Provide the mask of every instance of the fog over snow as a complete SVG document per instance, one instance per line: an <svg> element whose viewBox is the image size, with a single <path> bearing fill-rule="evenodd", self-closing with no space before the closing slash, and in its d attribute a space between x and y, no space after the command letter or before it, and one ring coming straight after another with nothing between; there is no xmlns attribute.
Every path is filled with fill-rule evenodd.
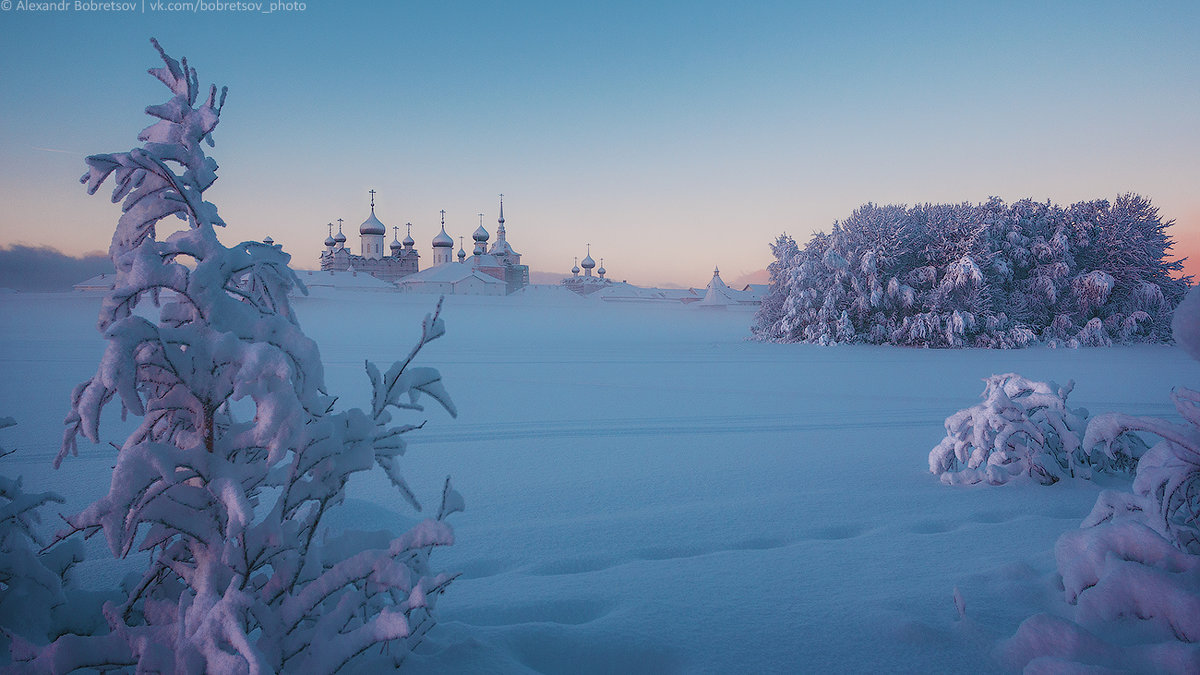
<svg viewBox="0 0 1200 675"><path fill-rule="evenodd" d="M1175 347L1138 345L1103 349L933 350L889 347L762 344L746 341L751 313L676 307L616 306L574 298L540 303L530 299L448 297L443 312L448 334L422 351L422 363L439 368L460 412L458 420L431 408L425 428L410 434L404 474L423 502L433 503L448 473L468 505L455 519L456 544L434 552L439 569L462 572L438 604L439 622L420 651L413 672L1006 672L992 650L1033 613L1066 614L1052 548L1061 534L1077 528L1105 486L1128 490L1129 479L1065 480L1047 487L1024 481L1001 486L946 486L929 472L928 452L943 438L945 417L978 402L985 376L1014 371L1034 380L1077 381L1070 402L1095 414L1113 411L1178 419L1169 397L1173 386L1200 383L1200 365ZM86 444L57 471L51 469L71 388L91 375L105 344L94 329L99 294L0 294L0 359L6 382L0 389L0 414L18 420L4 435L6 476L24 475L27 490L55 490L67 497L64 513L80 509L106 491L115 450ZM320 346L329 389L345 407L368 404L363 359L384 363L406 355L435 296L348 293L324 290L294 302L303 328ZM350 486L344 521L358 528L401 531L417 519L380 475ZM86 585L104 588L141 562L112 563L94 539L76 577ZM104 435L118 442L133 424L108 411Z"/></svg>

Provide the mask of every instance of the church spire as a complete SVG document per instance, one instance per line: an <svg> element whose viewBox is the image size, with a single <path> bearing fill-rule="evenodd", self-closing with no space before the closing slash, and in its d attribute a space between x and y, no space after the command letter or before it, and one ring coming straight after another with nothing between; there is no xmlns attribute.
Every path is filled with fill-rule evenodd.
<svg viewBox="0 0 1200 675"><path fill-rule="evenodd" d="M497 239L495 246L495 248L502 251L508 248L506 240L506 236L505 221L503 213L503 194L500 194L500 208L498 220Z"/></svg>

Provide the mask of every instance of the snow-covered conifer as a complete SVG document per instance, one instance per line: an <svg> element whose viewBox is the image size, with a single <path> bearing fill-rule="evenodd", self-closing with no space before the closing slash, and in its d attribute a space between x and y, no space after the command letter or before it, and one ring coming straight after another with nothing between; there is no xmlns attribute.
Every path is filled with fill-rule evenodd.
<svg viewBox="0 0 1200 675"><path fill-rule="evenodd" d="M794 261L800 252L794 240L786 234L781 234L771 246L775 261L768 265L769 281L769 290L756 315L755 331L772 332L781 330L781 321L785 313L784 305L791 286L790 276ZM782 335L772 334L771 339L783 337Z"/></svg>
<svg viewBox="0 0 1200 675"><path fill-rule="evenodd" d="M121 601L104 605L107 634L64 634L46 646L25 645L13 655L25 669L60 672L81 668L135 667L146 672L332 672L350 664L365 670L397 666L432 625L435 600L453 577L431 571L429 550L454 542L445 517L463 506L447 479L437 514L396 538L327 532L326 515L345 499L347 481L354 474L380 467L409 504L420 506L397 466L406 434L421 425L393 421L395 412L421 411L420 397L427 396L454 415L456 411L435 369L412 365L422 347L445 332L439 309L425 319L420 338L408 357L382 373L368 362L372 409L335 411L335 399L325 393L318 347L300 328L288 302L288 291L299 284L282 249L251 241L225 248L214 230L224 224L202 193L216 180L216 163L204 154L226 98L224 90L201 92L195 70L167 55L155 42L164 65L150 72L174 94L168 102L146 108L158 121L139 134L143 145L125 153L91 156L82 181L93 194L110 175L115 180L113 202L125 200L110 252L117 269L115 286L103 303L98 326L109 343L95 375L75 389L58 462L76 452L79 435L98 443L102 409L113 401L142 420L121 445L107 495L68 519L60 538L102 533L115 556L148 550L153 560ZM134 314L135 306L161 296L166 304ZM166 228L174 214L183 226L174 232Z"/></svg>

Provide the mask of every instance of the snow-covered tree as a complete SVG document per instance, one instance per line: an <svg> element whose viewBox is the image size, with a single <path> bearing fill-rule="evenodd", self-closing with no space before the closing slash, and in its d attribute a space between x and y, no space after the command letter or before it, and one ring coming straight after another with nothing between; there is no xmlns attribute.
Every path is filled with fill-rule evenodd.
<svg viewBox="0 0 1200 675"><path fill-rule="evenodd" d="M39 530L42 507L52 503L63 503L64 499L54 492L34 493L25 492L20 478L13 479L0 475L0 630L0 647L7 648L11 638L44 641L52 637L55 621L61 617L66 600L63 589L70 568L82 559L82 542L72 540L50 548ZM0 417L0 430L17 424L11 417ZM15 451L0 449L0 458Z"/></svg>
<svg viewBox="0 0 1200 675"><path fill-rule="evenodd" d="M772 252L776 260L767 266L770 282L768 294L764 299L756 318L756 330L770 331L777 330L784 313L784 304L788 296L788 289L791 284L788 278L795 257L800 253L794 240L786 234L781 234L771 246Z"/></svg>
<svg viewBox="0 0 1200 675"><path fill-rule="evenodd" d="M62 635L48 645L14 640L13 658L31 671L65 672L78 668L136 667L141 672L332 672L350 664L366 670L397 666L432 625L434 602L453 577L431 571L430 549L454 542L445 518L463 505L447 479L436 514L399 537L327 531L326 517L344 498L350 476L379 467L414 508L421 506L398 470L406 434L422 425L395 423L393 413L420 410L423 395L456 414L436 369L412 365L422 346L444 334L440 308L424 320L421 336L407 358L383 372L367 362L372 392L371 409L335 411L335 399L325 392L318 346L302 332L288 302L288 291L300 283L288 266L289 256L273 246L248 241L228 249L215 236L222 219L202 194L215 181L217 164L203 153L223 109L225 90L201 92L195 70L170 57L154 42L164 65L149 71L174 94L168 102L146 108L157 121L138 135L144 145L124 153L90 156L83 181L92 194L111 176L115 183L113 202L125 200L109 253L117 268L116 284L103 303L98 326L108 343L95 376L75 389L57 464L76 451L79 435L98 443L102 410L113 401L142 420L120 447L108 494L70 518L61 539L102 533L115 556L148 550L152 561L120 601L104 605L107 633ZM172 214L184 225L174 232L166 229Z"/></svg>
<svg viewBox="0 0 1200 675"><path fill-rule="evenodd" d="M1107 490L1101 493L1094 507L1078 529L1061 535L1054 550L1065 599L1071 608L1069 619L1039 614L1023 622L1015 636L1001 644L1000 655L1018 668L1035 662L1061 671L1084 672L1084 666L1168 673L1200 673L1200 392L1178 387L1171 396L1184 424L1116 413L1097 416L1089 422L1082 448L1091 453L1114 458L1131 432L1154 434L1163 440L1145 452L1138 463L1131 491ZM1173 322L1175 339L1191 356L1200 357L1200 289L1193 289L1177 310Z"/></svg>
<svg viewBox="0 0 1200 675"><path fill-rule="evenodd" d="M1093 470L1129 471L1142 448L1133 437L1111 447L1109 455L1094 458L1083 451L1082 439L1088 414L1084 408L1072 409L1067 406L1067 398L1075 383L1069 382L1064 388L1052 382L1035 382L1013 373L987 377L981 403L951 415L945 422L947 436L929 453L929 470L948 484L979 483L1002 484L1019 477L1026 477L1043 484L1052 484L1065 477L1090 477Z"/></svg>
<svg viewBox="0 0 1200 675"><path fill-rule="evenodd" d="M1114 341L1165 341L1171 310L1180 300L1189 280L1170 278L1182 266L1165 258L1173 243L1165 232L1172 222L1163 223L1145 198L1126 194L1111 204L1102 200L1063 207L1023 200L1008 206L995 197L982 204L926 204L913 207L864 205L826 234L818 232L802 250L774 244L770 294L752 329L758 339L822 343L863 342L932 347L1021 347L1040 339L1054 346L1106 345Z"/></svg>

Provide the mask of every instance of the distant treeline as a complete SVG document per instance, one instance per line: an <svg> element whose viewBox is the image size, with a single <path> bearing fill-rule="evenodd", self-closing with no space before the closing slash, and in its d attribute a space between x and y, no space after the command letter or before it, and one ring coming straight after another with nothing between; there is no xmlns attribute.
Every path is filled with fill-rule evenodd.
<svg viewBox="0 0 1200 675"><path fill-rule="evenodd" d="M1166 231L1173 221L1163 222L1149 200L1133 193L1115 199L1080 202L1067 207L1024 200L1008 205L996 197L982 204L900 206L865 204L827 233L817 233L802 249L786 234L771 244L776 260L769 266L770 290L752 328L757 339L786 342L887 344L934 347L1021 347L1038 342L1068 346L1170 341L1170 316L1188 287L1191 277L1171 278L1183 263L1166 259L1173 242Z"/></svg>

